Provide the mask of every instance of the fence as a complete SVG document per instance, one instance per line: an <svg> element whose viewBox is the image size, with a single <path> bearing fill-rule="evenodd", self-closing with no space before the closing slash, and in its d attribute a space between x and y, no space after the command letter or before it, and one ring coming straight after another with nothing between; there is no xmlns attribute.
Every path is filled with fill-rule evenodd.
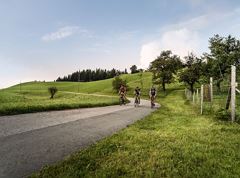
<svg viewBox="0 0 240 178"><path fill-rule="evenodd" d="M222 84L221 89L220 89L216 87L216 83L214 83L213 78L210 78L210 80L209 84L201 85L201 87L196 89L193 93L189 90L185 88L185 95L188 100L192 101L192 102L199 110L201 114L218 111L219 109L223 109L227 110L230 109L231 113L231 121L233 122L235 121L236 113L240 115L240 96L235 94L240 92L237 88L238 83L237 85L236 67L232 65L231 69L231 73L230 80Z"/></svg>

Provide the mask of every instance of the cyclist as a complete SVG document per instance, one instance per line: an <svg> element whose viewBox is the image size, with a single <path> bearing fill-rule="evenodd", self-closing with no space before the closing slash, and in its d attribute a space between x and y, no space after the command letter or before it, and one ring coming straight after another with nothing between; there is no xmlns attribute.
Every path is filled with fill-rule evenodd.
<svg viewBox="0 0 240 178"><path fill-rule="evenodd" d="M151 107L152 109L155 105L155 103L154 103L157 93L156 88L155 90L154 86L152 86L149 92L149 94L151 102Z"/></svg>
<svg viewBox="0 0 240 178"><path fill-rule="evenodd" d="M120 105L125 104L126 98L126 88L122 83L119 90L120 100Z"/></svg>
<svg viewBox="0 0 240 178"><path fill-rule="evenodd" d="M138 87L136 87L134 92L135 96L135 107L139 105L140 103L140 99L141 89Z"/></svg>

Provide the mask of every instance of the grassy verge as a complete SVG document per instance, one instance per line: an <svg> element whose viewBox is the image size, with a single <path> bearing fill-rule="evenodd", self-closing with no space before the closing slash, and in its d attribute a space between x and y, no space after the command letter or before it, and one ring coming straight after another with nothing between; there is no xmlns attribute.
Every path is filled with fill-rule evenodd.
<svg viewBox="0 0 240 178"><path fill-rule="evenodd" d="M213 88L213 100L212 102L208 102L204 101L203 104L203 114L206 115L210 115L214 117L220 117L220 120L222 115L222 119L229 120L227 119L231 120L230 111L230 105L228 110L226 110L226 106L228 95L228 88L226 87L224 88L222 88L221 92L217 91L217 89L215 88ZM240 123L240 96L237 92L236 97L236 117L235 121L239 123ZM195 102L193 103L191 98L191 101L190 101L194 106L197 112L198 110L199 114L201 109L200 97L200 93L198 96L198 99L195 95ZM227 116L229 117L224 118L225 114L229 115Z"/></svg>
<svg viewBox="0 0 240 178"><path fill-rule="evenodd" d="M49 99L49 92L40 90L35 91L33 90L29 91L25 90L20 93L12 91L0 91L0 115L11 115L16 114L36 112L54 110L61 110L66 109L81 108L101 106L105 106L112 105L120 103L119 102L118 98L114 97L95 96L87 95L79 95L68 93L60 93L62 92L57 93L54 99Z"/></svg>
<svg viewBox="0 0 240 178"><path fill-rule="evenodd" d="M32 175L32 177L205 177L238 177L240 174L240 125L213 120L208 116L201 116L193 109L194 107L183 100L183 91L170 91L172 92L160 100L162 107L151 115L144 119L110 137L105 139L90 147L74 154L55 165L43 168L39 173Z"/></svg>

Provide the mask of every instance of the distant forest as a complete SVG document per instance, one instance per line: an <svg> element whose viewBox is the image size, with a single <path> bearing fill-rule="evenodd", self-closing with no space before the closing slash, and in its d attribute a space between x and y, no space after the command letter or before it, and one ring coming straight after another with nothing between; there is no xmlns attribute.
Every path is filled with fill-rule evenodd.
<svg viewBox="0 0 240 178"><path fill-rule="evenodd" d="M85 82L101 80L112 78L118 75L123 74L128 74L127 69L126 69L123 71L117 70L113 68L112 70L101 69L97 69L93 70L89 69L80 71L80 70L68 75L61 78L62 77L58 77L56 81L66 81L79 82L77 81Z"/></svg>

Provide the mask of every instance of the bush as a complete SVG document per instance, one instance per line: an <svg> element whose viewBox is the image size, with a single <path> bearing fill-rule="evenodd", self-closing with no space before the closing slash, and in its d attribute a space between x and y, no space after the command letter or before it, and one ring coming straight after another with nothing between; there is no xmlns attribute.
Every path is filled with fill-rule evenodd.
<svg viewBox="0 0 240 178"><path fill-rule="evenodd" d="M118 92L119 89L121 85L123 85L127 87L127 83L126 80L121 79L119 76L116 76L112 82L112 86L114 91Z"/></svg>
<svg viewBox="0 0 240 178"><path fill-rule="evenodd" d="M49 87L48 90L51 95L50 99L53 99L54 95L57 93L58 89L55 87Z"/></svg>
<svg viewBox="0 0 240 178"><path fill-rule="evenodd" d="M231 114L228 110L224 109L219 109L215 114L215 118L219 120L228 121L232 120L231 119Z"/></svg>
<svg viewBox="0 0 240 178"><path fill-rule="evenodd" d="M216 112L215 117L216 119L224 121L230 121L231 119L231 112L228 110L224 109L220 109ZM240 123L240 117L239 113L236 112L235 118L235 122Z"/></svg>

